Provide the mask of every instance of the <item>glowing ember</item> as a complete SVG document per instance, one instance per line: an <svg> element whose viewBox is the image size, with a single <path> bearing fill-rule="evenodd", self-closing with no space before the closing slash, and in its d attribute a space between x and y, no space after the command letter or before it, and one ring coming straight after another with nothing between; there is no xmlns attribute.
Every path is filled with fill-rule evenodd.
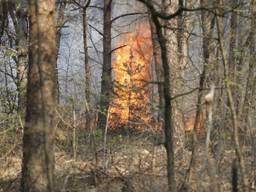
<svg viewBox="0 0 256 192"><path fill-rule="evenodd" d="M113 63L113 67L114 89L115 95L113 99L112 105L110 109L110 127L114 127L122 125L127 125L129 122L129 126L136 127L139 127L134 125L135 121L138 124L142 124L149 121L149 100L150 96L149 89L147 83L150 79L150 65L152 57L152 46L151 35L149 26L144 24L143 26L139 26L136 31L125 36L119 44L120 48L115 51L115 60Z"/></svg>

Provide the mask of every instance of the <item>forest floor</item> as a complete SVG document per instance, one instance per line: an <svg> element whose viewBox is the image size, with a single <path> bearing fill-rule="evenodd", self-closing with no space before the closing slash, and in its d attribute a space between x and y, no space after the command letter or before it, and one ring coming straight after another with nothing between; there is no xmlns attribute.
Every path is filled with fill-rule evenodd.
<svg viewBox="0 0 256 192"><path fill-rule="evenodd" d="M165 148L161 141L163 140L160 134L144 133L139 133L128 136L116 134L107 137L107 151L103 146L102 138L96 134L93 138L91 135L83 136L79 136L76 148L76 159L74 159L73 147L71 141L56 141L57 145L55 151L55 158L56 162L55 169L55 175L57 192L157 192L163 192L168 191L167 185L166 168L166 159ZM232 163L235 156L234 150L228 142L222 144L224 147L219 154L213 154L209 161L206 160L205 149L204 132L198 138L198 142L194 145L195 149L195 159L191 173L189 185L182 185L189 165L191 154L191 135L186 135L186 146L181 147L176 153L175 161L176 173L176 178L179 191L210 191L218 186L219 191L231 191L231 177ZM10 150L6 152L6 156L0 158L0 192L19 192L19 187L21 168L21 142L16 142L17 144ZM243 150L246 155L246 162L250 168L253 162L251 149L246 146ZM253 178L254 170L248 170L247 174L248 178ZM218 175L218 177L211 176Z"/></svg>

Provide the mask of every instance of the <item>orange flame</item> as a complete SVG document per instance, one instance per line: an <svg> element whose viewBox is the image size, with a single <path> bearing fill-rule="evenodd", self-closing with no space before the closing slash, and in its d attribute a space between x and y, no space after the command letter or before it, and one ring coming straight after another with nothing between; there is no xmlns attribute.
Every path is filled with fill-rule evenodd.
<svg viewBox="0 0 256 192"><path fill-rule="evenodd" d="M119 44L120 48L115 51L115 60L113 63L113 67L114 89L115 95L112 101L112 105L110 108L110 127L114 127L122 125L125 125L131 121L136 122L146 122L150 119L147 113L149 112L149 102L150 96L149 89L146 82L150 81L150 65L152 58L152 47L151 34L149 25L142 24L144 25L140 25L134 33L130 33L123 38Z"/></svg>

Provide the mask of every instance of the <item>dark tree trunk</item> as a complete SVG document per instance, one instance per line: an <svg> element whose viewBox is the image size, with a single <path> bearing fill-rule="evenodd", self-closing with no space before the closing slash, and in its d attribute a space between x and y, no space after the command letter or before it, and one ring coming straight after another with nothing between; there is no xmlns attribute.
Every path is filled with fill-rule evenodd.
<svg viewBox="0 0 256 192"><path fill-rule="evenodd" d="M153 53L155 68L154 66L155 70L157 83L158 94L159 98L158 120L159 122L162 118L163 119L164 101L163 92L164 94L163 87L163 71L161 61L161 52L158 40L156 36L156 30L154 25L151 20L150 22L152 38L153 52Z"/></svg>
<svg viewBox="0 0 256 192"><path fill-rule="evenodd" d="M56 75L55 71L56 61L56 34L55 1L51 0L40 1L29 0L29 17L30 21L29 42L29 64L28 75L27 98L27 109L23 140L23 154L22 167L21 190L23 192L54 192L54 129L56 125L55 117L56 97Z"/></svg>
<svg viewBox="0 0 256 192"><path fill-rule="evenodd" d="M113 0L104 0L104 24L103 29L104 33L103 40L103 68L101 80L101 93L100 102L99 123L99 128L103 130L105 128L107 120L107 115L111 97L112 90L111 67L111 1Z"/></svg>
<svg viewBox="0 0 256 192"><path fill-rule="evenodd" d="M171 74L170 64L168 61L168 55L166 43L166 40L163 34L163 29L162 31L161 25L156 15L154 15L154 10L151 10L152 16L152 20L155 25L158 39L161 51L161 57L163 66L164 76L164 99L165 103L164 112L164 118L165 124L164 122L165 141L165 145L167 153L167 171L169 190L171 192L175 192L176 190L175 174L174 167L174 149L173 126L172 117L171 88L170 74Z"/></svg>
<svg viewBox="0 0 256 192"><path fill-rule="evenodd" d="M175 172L174 163L175 165L174 159L175 161L174 155L175 157L174 150L174 125L172 111L173 113L173 106L171 101L172 97L172 84L171 77L172 71L171 64L169 61L168 55L170 54L167 49L167 43L165 31L162 27L162 26L158 17L158 15L155 9L151 3L143 0L138 0L141 2L145 4L148 8L151 14L152 22L154 23L156 31L157 37L160 47L161 53L161 57L163 68L163 73L164 81L163 85L164 89L163 94L164 92L164 124L165 140L165 144L167 156L167 171L168 183L169 191L171 192L175 192L176 190Z"/></svg>
<svg viewBox="0 0 256 192"><path fill-rule="evenodd" d="M0 4L0 42L1 44L1 40L3 35L8 23L8 3L5 1L1 1Z"/></svg>
<svg viewBox="0 0 256 192"><path fill-rule="evenodd" d="M170 65L168 62L167 54L166 41L162 33L161 29L157 31L159 42L161 49L161 55L164 71L164 90L165 106L164 117L165 123L164 127L165 133L165 142L167 153L167 170L169 187L169 191L172 192L176 191L175 177L174 166L174 146L173 139L174 141L173 134L173 130L172 113L171 92L170 70ZM157 29L158 28L160 28L160 24L159 24L155 21Z"/></svg>

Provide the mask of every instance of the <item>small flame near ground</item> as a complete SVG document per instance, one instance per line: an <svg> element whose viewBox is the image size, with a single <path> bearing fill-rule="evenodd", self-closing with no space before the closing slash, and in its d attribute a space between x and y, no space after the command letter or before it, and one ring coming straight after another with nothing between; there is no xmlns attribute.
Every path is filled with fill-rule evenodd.
<svg viewBox="0 0 256 192"><path fill-rule="evenodd" d="M148 84L151 78L151 65L153 52L152 51L152 41L151 37L150 26L146 24L137 26L135 31L124 36L118 44L119 49L114 52L115 60L113 63L113 72L114 90L114 94L109 112L110 114L109 118L109 122L110 128L114 128L119 127L126 125L132 128L138 128L145 127L146 124L149 123L151 117L149 114L151 113L150 106L150 90Z"/></svg>

